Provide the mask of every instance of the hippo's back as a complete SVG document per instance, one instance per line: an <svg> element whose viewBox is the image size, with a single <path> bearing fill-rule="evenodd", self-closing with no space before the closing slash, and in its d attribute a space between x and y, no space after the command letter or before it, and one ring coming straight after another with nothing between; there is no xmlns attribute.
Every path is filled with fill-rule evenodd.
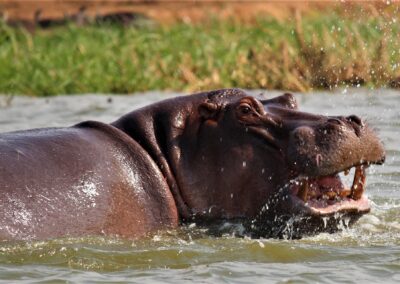
<svg viewBox="0 0 400 284"><path fill-rule="evenodd" d="M6 133L0 134L0 190L5 190L9 188L19 189L38 184L42 185L55 183L57 184L64 179L77 173L81 174L82 168L88 168L94 166L93 157L99 154L98 146L105 146L103 145L98 145L98 135L92 131L83 131L78 128L46 128Z"/></svg>
<svg viewBox="0 0 400 284"><path fill-rule="evenodd" d="M144 221L142 227L136 224L148 215L152 215L148 208L154 196L153 190L160 192L161 198L169 199L162 176L155 165L138 144L130 140L112 126L92 122L77 127L40 129L0 134L0 239L38 239L58 237L106 234L132 236L140 235L142 230L149 229ZM150 172L155 179L149 182L146 176ZM145 176L142 171L147 171Z"/></svg>

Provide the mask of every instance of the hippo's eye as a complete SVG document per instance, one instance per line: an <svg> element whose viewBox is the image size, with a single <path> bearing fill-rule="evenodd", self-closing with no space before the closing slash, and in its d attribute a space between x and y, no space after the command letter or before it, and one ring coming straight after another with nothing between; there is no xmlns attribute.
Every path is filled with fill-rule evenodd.
<svg viewBox="0 0 400 284"><path fill-rule="evenodd" d="M241 113L244 114L249 114L251 111L251 107L247 104L241 104L239 108Z"/></svg>

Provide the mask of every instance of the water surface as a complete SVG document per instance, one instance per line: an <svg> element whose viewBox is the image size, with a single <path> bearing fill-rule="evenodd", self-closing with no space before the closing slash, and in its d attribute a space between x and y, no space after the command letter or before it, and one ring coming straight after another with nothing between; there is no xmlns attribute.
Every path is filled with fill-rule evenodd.
<svg viewBox="0 0 400 284"><path fill-rule="evenodd" d="M331 283L343 282L350 283L384 282L400 283L400 174L400 92L388 90L374 90L357 89L353 90L340 90L335 93L297 94L302 110L329 115L343 115L356 114L365 118L376 128L384 143L387 151L386 165L370 167L367 179L367 192L372 204L372 212L364 217L353 227L336 234L324 234L299 240L255 240L235 237L230 234L219 238L213 237L194 225L136 241L101 238L63 239L33 242L10 242L0 243L0 280L6 283L17 280L27 283L85 282L90 283L134 282L141 283L186 283L190 281L206 283L263 283L267 282L286 283L308 283L312 282ZM130 96L101 96L95 95L42 98L17 97L11 100L0 96L0 132L39 127L68 126L88 119L109 122L130 111L156 101L179 94L147 93ZM270 92L268 97L280 92Z"/></svg>

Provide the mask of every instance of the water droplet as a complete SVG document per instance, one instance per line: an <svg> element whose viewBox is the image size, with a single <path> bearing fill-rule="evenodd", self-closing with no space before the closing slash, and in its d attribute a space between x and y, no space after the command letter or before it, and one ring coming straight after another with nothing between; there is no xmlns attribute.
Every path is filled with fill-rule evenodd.
<svg viewBox="0 0 400 284"><path fill-rule="evenodd" d="M344 222L345 227L348 228L349 226L350 218L344 218L343 222Z"/></svg>
<svg viewBox="0 0 400 284"><path fill-rule="evenodd" d="M327 226L327 218L325 217L322 218L324 224L324 228L328 227Z"/></svg>

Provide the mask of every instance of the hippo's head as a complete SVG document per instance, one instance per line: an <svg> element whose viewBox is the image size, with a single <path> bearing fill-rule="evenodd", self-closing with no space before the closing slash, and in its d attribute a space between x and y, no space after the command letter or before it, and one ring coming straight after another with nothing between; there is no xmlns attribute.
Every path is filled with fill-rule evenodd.
<svg viewBox="0 0 400 284"><path fill-rule="evenodd" d="M351 224L371 209L365 194L365 170L369 165L383 163L385 156L383 146L373 131L358 116L327 116L311 114L299 111L295 98L289 94L266 100L253 97L238 89L225 89L164 101L153 107L145 108L129 114L131 125L145 124L146 133L138 133L127 126L121 127L142 144L157 162L164 173L173 192L182 220L207 221L238 218L246 220L253 236L278 237L286 236L294 238L323 231L334 232L344 220ZM344 185L338 174L356 168L353 185Z"/></svg>

